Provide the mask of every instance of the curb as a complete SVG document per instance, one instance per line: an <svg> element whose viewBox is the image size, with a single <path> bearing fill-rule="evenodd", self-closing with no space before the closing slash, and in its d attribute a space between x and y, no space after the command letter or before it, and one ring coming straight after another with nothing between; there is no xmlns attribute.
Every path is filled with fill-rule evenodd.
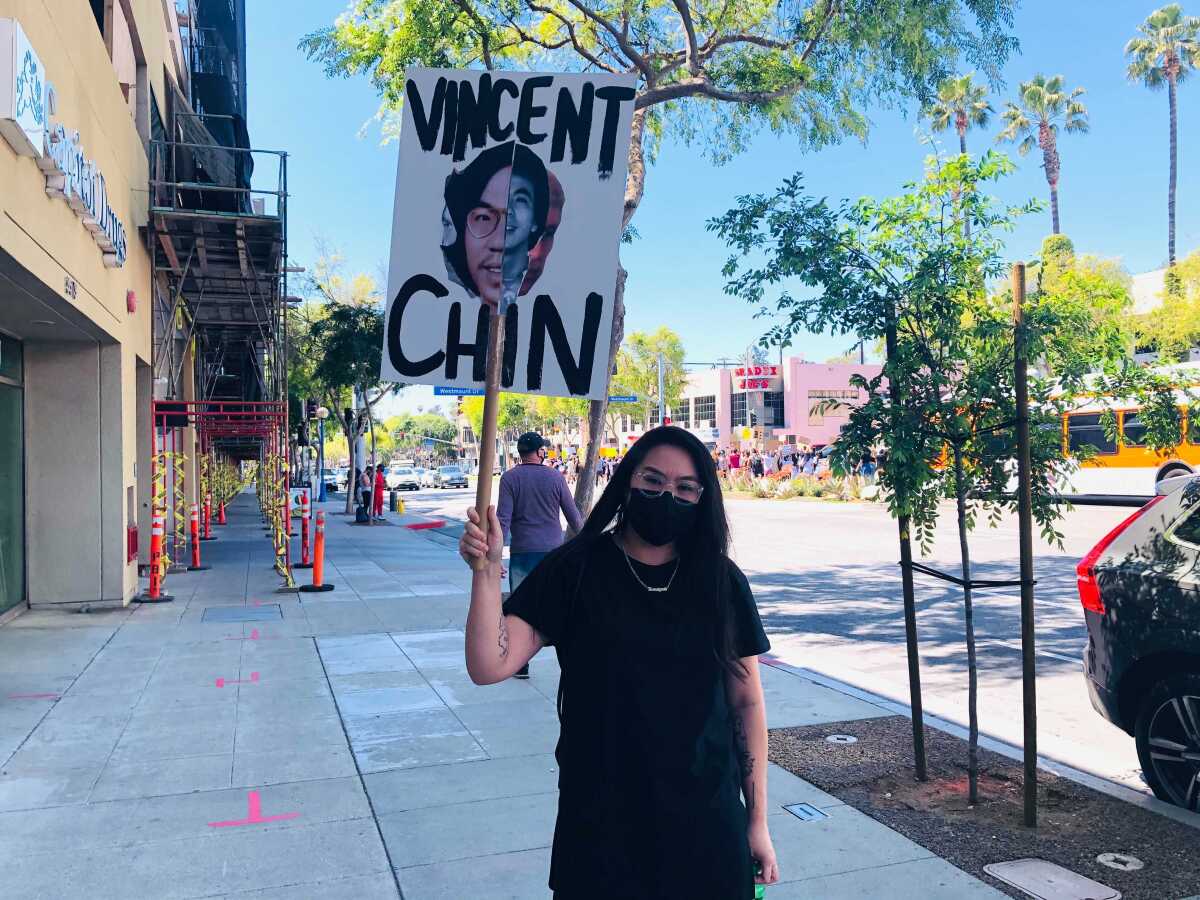
<svg viewBox="0 0 1200 900"><path fill-rule="evenodd" d="M1200 830L1200 815L1196 815L1127 786L1080 770L1052 758L1038 755L1038 768L1067 779L1096 791L1163 816L1184 825ZM907 705L857 687L851 684L806 668L791 665L770 654L760 656L761 663L878 707L894 714L911 718L911 708ZM981 733L979 737L979 746L1019 762L1023 760L1023 751L1021 747ZM925 725L964 739L968 738L968 729L956 722L926 713L923 718Z"/></svg>

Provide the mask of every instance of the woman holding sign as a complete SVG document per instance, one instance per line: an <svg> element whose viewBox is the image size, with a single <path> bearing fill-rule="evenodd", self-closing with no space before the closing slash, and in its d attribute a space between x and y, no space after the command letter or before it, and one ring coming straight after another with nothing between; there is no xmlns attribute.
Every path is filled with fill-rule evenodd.
<svg viewBox="0 0 1200 900"><path fill-rule="evenodd" d="M767 823L765 707L756 656L770 649L746 578L728 557L728 527L714 464L703 445L688 432L667 425L647 432L628 452L577 538L550 554L501 607L501 529L492 509L486 539L473 509L459 551L474 572L466 635L466 667L476 684L492 684L510 677L544 646L555 645L562 672L558 698L561 732L558 748L560 798L549 883L557 899L680 897L696 900L750 900L754 883L775 883L779 873Z"/></svg>

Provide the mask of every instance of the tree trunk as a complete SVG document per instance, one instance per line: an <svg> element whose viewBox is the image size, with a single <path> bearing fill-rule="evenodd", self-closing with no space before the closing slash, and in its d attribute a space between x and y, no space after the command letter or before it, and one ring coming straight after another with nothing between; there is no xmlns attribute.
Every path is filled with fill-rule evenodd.
<svg viewBox="0 0 1200 900"><path fill-rule="evenodd" d="M1174 266L1176 260L1175 241L1175 221L1177 170L1177 98L1176 93L1177 83L1174 71L1168 73L1168 91L1170 116L1169 139L1169 180L1168 203L1168 267Z"/></svg>
<svg viewBox="0 0 1200 900"><path fill-rule="evenodd" d="M971 230L969 215L965 207L962 208L964 232L964 238L970 240ZM966 134L965 127L960 127L958 132L960 147L960 153L965 156L967 153L967 148L965 136Z"/></svg>
<svg viewBox="0 0 1200 900"><path fill-rule="evenodd" d="M896 496L898 513L897 518L907 661L910 692L910 706L914 753L914 767L917 781L927 781L927 759L923 721L923 708L915 602L915 588L913 578L910 524L911 518L907 510L906 485L901 478L893 483ZM897 355L897 328L894 304L890 310L885 336L886 357L889 361ZM889 380L889 391L893 408L893 425L899 427L904 399L899 379Z"/></svg>
<svg viewBox="0 0 1200 900"><path fill-rule="evenodd" d="M1043 120L1039 125L1039 145L1043 152L1043 166L1046 179L1050 189L1052 220L1052 233L1056 235L1061 233L1060 226L1058 200L1058 185L1060 173L1060 160L1056 146L1056 139L1048 121Z"/></svg>
<svg viewBox="0 0 1200 900"><path fill-rule="evenodd" d="M346 499L344 513L350 516L353 512L353 499L356 483L356 469L355 465L356 459L355 449L356 439L356 416L352 414L347 416L343 409L343 429L346 436L348 445L349 467L346 489Z"/></svg>
<svg viewBox="0 0 1200 900"><path fill-rule="evenodd" d="M614 293L612 326L608 356L604 357L606 366L605 395L602 399L589 401L588 440L584 466L575 490L575 502L581 513L586 516L590 509L596 480L595 473L605 430L604 426L607 409L607 385L611 384L612 368L624 336L624 292L628 273L619 262ZM645 178L645 158L643 141L647 109L643 108L633 114L622 224L622 234L631 221L639 206L644 194Z"/></svg>
<svg viewBox="0 0 1200 900"><path fill-rule="evenodd" d="M974 805L978 804L978 717L977 710L978 678L973 613L973 598L971 584L971 562L967 535L966 492L961 446L954 445L955 489L963 584L964 612L968 673L968 709L969 727L968 760L969 804Z"/></svg>

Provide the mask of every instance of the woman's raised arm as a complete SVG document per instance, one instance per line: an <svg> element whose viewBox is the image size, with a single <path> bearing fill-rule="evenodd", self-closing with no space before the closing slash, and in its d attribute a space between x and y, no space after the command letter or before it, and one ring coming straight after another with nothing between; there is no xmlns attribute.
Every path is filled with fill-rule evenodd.
<svg viewBox="0 0 1200 900"><path fill-rule="evenodd" d="M486 539L479 525L479 515L473 508L468 511L468 523L459 544L460 554L473 571L470 606L467 618L465 650L467 671L473 682L481 685L497 683L510 677L527 664L543 645L542 637L521 617L503 614L501 594L503 535L494 506L488 508L489 525Z"/></svg>

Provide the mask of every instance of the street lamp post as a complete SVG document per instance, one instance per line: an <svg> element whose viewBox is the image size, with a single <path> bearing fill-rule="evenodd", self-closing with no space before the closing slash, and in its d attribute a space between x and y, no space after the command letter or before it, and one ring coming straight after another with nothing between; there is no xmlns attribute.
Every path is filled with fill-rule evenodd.
<svg viewBox="0 0 1200 900"><path fill-rule="evenodd" d="M324 474L324 445L325 441L324 424L330 410L322 406L317 409L316 414L318 421L318 438L319 442L318 453L319 485L319 502L327 502L327 492Z"/></svg>

